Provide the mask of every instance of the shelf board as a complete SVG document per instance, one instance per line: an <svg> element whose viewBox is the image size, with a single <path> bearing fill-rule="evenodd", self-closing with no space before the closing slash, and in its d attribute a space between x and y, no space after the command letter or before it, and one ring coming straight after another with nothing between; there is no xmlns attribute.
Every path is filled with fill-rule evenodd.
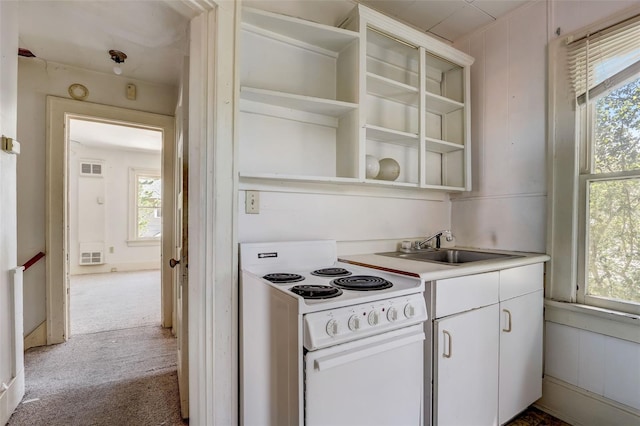
<svg viewBox="0 0 640 426"><path fill-rule="evenodd" d="M418 107L419 102L419 89L403 83L369 72L367 72L367 92L373 95L389 99L409 105Z"/></svg>
<svg viewBox="0 0 640 426"><path fill-rule="evenodd" d="M410 188L417 188L419 187L418 183L407 182L397 181L391 181L375 179L365 179L365 183L370 184L372 184L384 186L390 186Z"/></svg>
<svg viewBox="0 0 640 426"><path fill-rule="evenodd" d="M447 114L454 111L464 108L464 104L460 102L452 100L442 96L427 92L425 94L426 106L426 110L433 113L441 115Z"/></svg>
<svg viewBox="0 0 640 426"><path fill-rule="evenodd" d="M366 139L399 145L413 147L417 147L417 143L420 137L417 134L399 131L395 130L372 125L365 125L366 133Z"/></svg>
<svg viewBox="0 0 640 426"><path fill-rule="evenodd" d="M240 172L238 177L242 180L256 179L265 180L280 180L287 181L310 182L320 182L329 183L348 184L361 183L361 180L354 178L335 177L325 176L314 176L296 175L276 173L254 173Z"/></svg>
<svg viewBox="0 0 640 426"><path fill-rule="evenodd" d="M297 44L305 44L311 46L337 54L355 40L359 39L359 33L347 30L300 19L251 8L245 7L242 11L242 22L260 29L292 40Z"/></svg>
<svg viewBox="0 0 640 426"><path fill-rule="evenodd" d="M462 145L433 138L425 137L426 145L427 145L426 149L431 152L446 153L457 151L464 150L464 145Z"/></svg>
<svg viewBox="0 0 640 426"><path fill-rule="evenodd" d="M241 87L240 98L247 100L285 108L333 117L339 117L357 108L357 104L333 100L293 94L283 92L247 87Z"/></svg>

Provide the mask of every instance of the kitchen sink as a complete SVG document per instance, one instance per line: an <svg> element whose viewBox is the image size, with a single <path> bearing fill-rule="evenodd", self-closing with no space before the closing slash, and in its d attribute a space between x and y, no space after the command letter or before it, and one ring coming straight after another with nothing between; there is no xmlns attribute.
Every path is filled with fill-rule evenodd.
<svg viewBox="0 0 640 426"><path fill-rule="evenodd" d="M410 260L447 264L455 265L473 262L478 262L490 260L495 260L522 257L518 255L503 254L497 253L455 249L438 249L434 250L424 250L402 251L379 253L375 254L386 256Z"/></svg>

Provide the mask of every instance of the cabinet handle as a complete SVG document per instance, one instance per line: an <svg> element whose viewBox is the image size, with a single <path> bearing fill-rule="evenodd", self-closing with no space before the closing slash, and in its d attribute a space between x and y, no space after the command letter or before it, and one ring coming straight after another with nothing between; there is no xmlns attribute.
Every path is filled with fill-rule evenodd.
<svg viewBox="0 0 640 426"><path fill-rule="evenodd" d="M451 358L452 352L452 340L451 336L449 332L445 330L443 330L443 335L448 336L448 344L446 345L447 349L447 350L445 353L443 350L443 357L446 358Z"/></svg>
<svg viewBox="0 0 640 426"><path fill-rule="evenodd" d="M504 311L507 315L507 329L503 328L502 331L507 333L512 331L512 324L511 313L509 310L505 309L503 309L503 313Z"/></svg>

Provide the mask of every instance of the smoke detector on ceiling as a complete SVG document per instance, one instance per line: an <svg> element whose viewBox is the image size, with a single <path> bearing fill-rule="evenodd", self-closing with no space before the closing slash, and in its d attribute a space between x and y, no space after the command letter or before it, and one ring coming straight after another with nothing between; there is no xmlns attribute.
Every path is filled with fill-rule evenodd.
<svg viewBox="0 0 640 426"><path fill-rule="evenodd" d="M109 50L109 54L111 58L116 64L113 68L114 74L118 75L122 74L122 69L120 64L124 63L127 56L124 52L117 50Z"/></svg>

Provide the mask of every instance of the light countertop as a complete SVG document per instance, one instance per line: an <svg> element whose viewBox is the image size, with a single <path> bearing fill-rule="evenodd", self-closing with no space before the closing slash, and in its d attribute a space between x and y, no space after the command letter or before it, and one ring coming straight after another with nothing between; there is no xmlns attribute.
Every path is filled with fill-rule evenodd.
<svg viewBox="0 0 640 426"><path fill-rule="evenodd" d="M397 273L419 277L425 281L431 281L435 280L482 273L539 263L551 260L548 255L539 253L517 252L500 250L476 249L461 247L454 247L446 249L456 249L513 255L518 257L488 260L458 264L444 264L404 259L373 254L366 254L339 256L339 261L375 268Z"/></svg>

